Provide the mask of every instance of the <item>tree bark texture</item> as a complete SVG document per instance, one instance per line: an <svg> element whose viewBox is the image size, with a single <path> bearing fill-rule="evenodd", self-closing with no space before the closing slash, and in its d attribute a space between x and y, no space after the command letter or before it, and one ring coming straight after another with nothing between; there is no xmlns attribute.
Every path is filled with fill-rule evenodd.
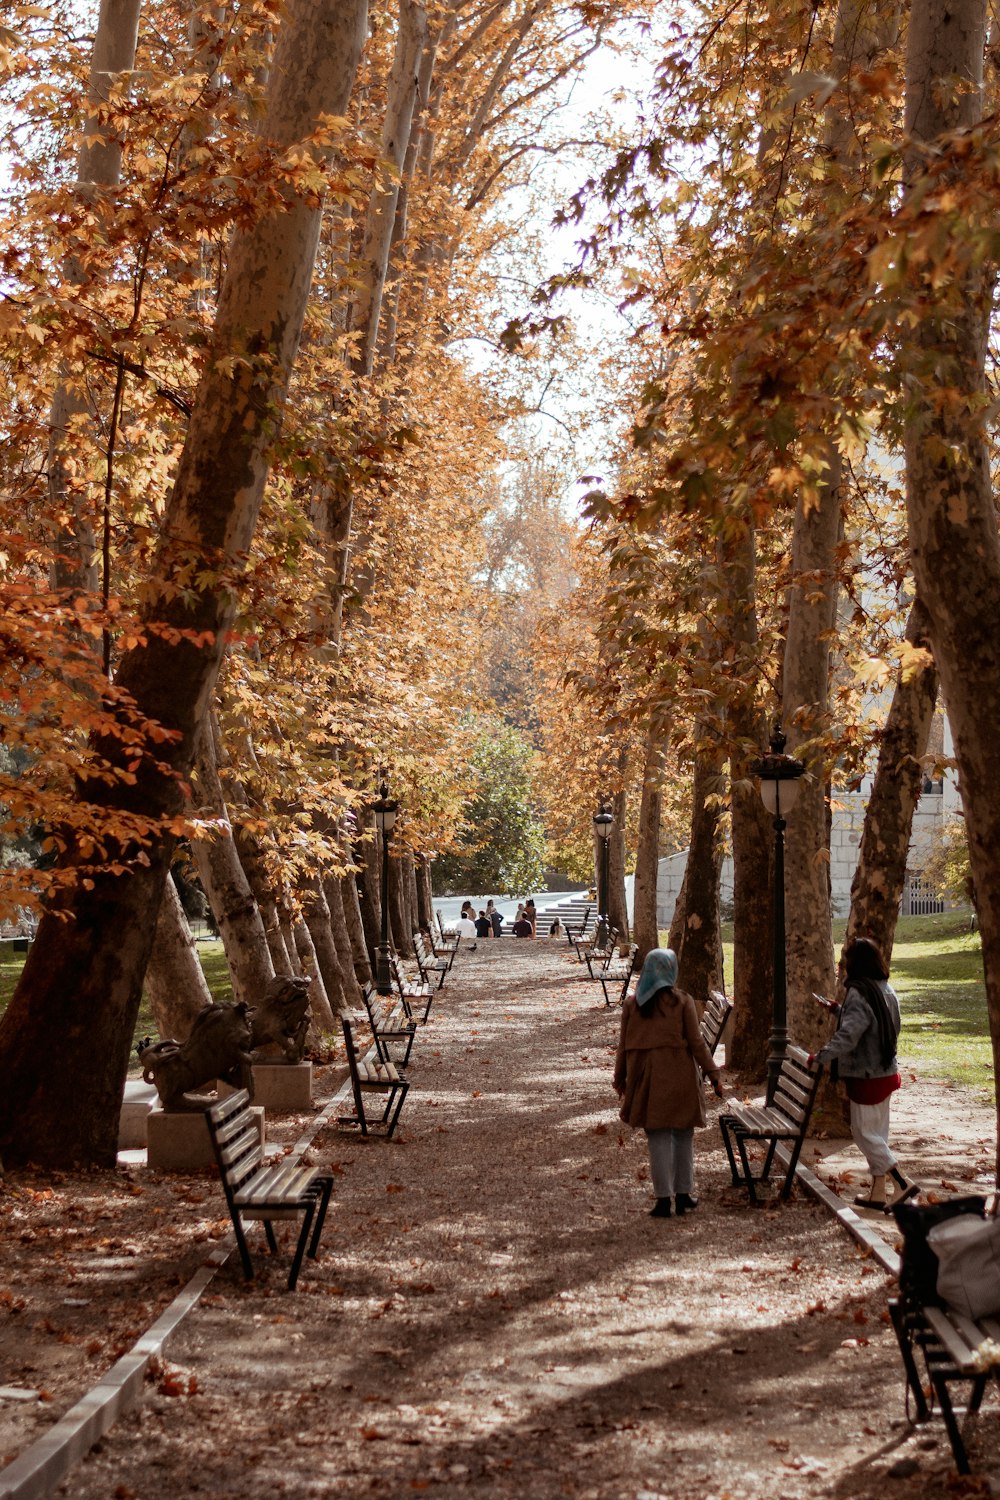
<svg viewBox="0 0 1000 1500"><path fill-rule="evenodd" d="M360 985L370 984L374 976L369 959L360 907L359 892L355 872L350 871L339 877L329 877L339 881L346 924L351 946L353 968L356 979Z"/></svg>
<svg viewBox="0 0 1000 1500"><path fill-rule="evenodd" d="M411 924L408 911L405 873L402 868L402 860L410 856L390 853L388 868L389 927L392 945L397 953L408 957L414 954Z"/></svg>
<svg viewBox="0 0 1000 1500"><path fill-rule="evenodd" d="M615 821L609 840L609 879L608 914L610 925L617 928L620 934L619 943L624 944L629 942L629 925L625 884L625 822L627 811L627 793L623 786L612 798L612 809Z"/></svg>
<svg viewBox="0 0 1000 1500"><path fill-rule="evenodd" d="M381 841L372 828L370 837L355 844L355 858L358 863L357 881L359 893L359 903L370 964L374 972L381 935Z"/></svg>
<svg viewBox="0 0 1000 1500"><path fill-rule="evenodd" d="M662 779L664 762L661 727L654 716L647 727L633 893L633 939L638 945L638 961L642 962L649 951L659 946L657 914L657 892L662 795Z"/></svg>
<svg viewBox="0 0 1000 1500"><path fill-rule="evenodd" d="M837 591L835 560L841 520L839 454L832 454L836 467L821 489L819 502L809 507L800 499L796 512L792 550L792 568L782 688L783 725L788 737L788 751L804 759L808 772L800 781L797 799L788 816L785 838L785 889L788 1031L798 1045L817 1051L829 1029L811 994L832 994L835 980L831 925L828 805L823 740L829 718L830 638L834 625Z"/></svg>
<svg viewBox="0 0 1000 1500"><path fill-rule="evenodd" d="M733 1067L754 1077L764 1076L772 1016L772 942L773 827L748 768L752 760L761 754L769 737L756 689L760 676L760 651L756 603L756 541L753 523L748 516L740 528L733 527L720 549L721 570L728 586L724 606L727 634L732 655L734 689L727 712L730 764L731 837L734 874L734 935L733 1026L726 1056Z"/></svg>
<svg viewBox="0 0 1000 1500"><path fill-rule="evenodd" d="M719 894L723 846L720 833L723 751L700 734L696 750L692 797L691 833L684 879L684 902L678 904L671 927L669 943L677 955L680 985L702 1005L707 1000L709 991L723 987L722 949L719 906Z"/></svg>
<svg viewBox="0 0 1000 1500"><path fill-rule="evenodd" d="M192 857L218 929L232 980L234 1001L258 1005L275 971L257 901L241 862L218 772L217 753L217 727L211 712L206 718L197 739L196 768L198 789L203 799L198 814L213 824L209 837L191 840Z"/></svg>
<svg viewBox="0 0 1000 1500"><path fill-rule="evenodd" d="M851 908L844 942L858 935L872 937L889 960L903 894L913 818L923 785L923 764L938 691L938 672L929 650L928 615L918 598L910 610L905 639L912 646L929 652L925 660L906 665L899 675L888 714L880 736L878 761L871 794L868 801L859 851L859 861L851 886Z"/></svg>
<svg viewBox="0 0 1000 1500"><path fill-rule="evenodd" d="M330 918L330 911L323 885L317 875L302 883L303 916L311 938L317 967L332 1011L339 1012L349 1009L347 985L342 970ZM300 956L305 960L300 947Z"/></svg>
<svg viewBox="0 0 1000 1500"><path fill-rule="evenodd" d="M348 1011L361 1005L361 990L355 972L353 949L344 906L340 879L332 876L322 883L329 911L329 924L337 952L344 996Z"/></svg>
<svg viewBox="0 0 1000 1500"><path fill-rule="evenodd" d="M416 870L417 884L417 912L418 924L421 930L429 931L433 929L434 924L433 901L431 878L431 860L426 854L420 854L417 858Z"/></svg>
<svg viewBox="0 0 1000 1500"><path fill-rule="evenodd" d="M49 418L50 439L47 472L51 514L72 516L71 526L61 531L53 573L55 586L96 593L99 584L94 508L85 494L78 492L66 460L78 445L72 433L77 420L93 420L95 413L80 384L71 380L67 370L53 392ZM87 98L87 114L78 158L77 187L79 194L93 202L99 189L116 186L120 180L123 141L98 119L98 111L120 79L135 67L141 0L102 0L94 41ZM86 278L80 264L71 262L64 267L67 282L80 285Z"/></svg>
<svg viewBox="0 0 1000 1500"><path fill-rule="evenodd" d="M1000 699L1000 540L983 423L987 409L984 366L993 277L971 258L952 262L949 275L937 275L934 262L913 267L914 298L922 316L901 356L912 397L905 442L907 509L911 553L918 596L929 612L931 640L953 736L981 937L995 1074L1000 1077L1000 882L996 877L996 857L1000 844L1000 741L995 708ZM946 190L949 176L961 177L963 159L950 160L947 133L973 125L981 116L986 8L981 0L944 4L939 0L916 0L911 12L907 54L906 127L917 144L907 165L907 197L921 203L924 171L933 173L932 194Z"/></svg>
<svg viewBox="0 0 1000 1500"><path fill-rule="evenodd" d="M144 986L161 1039L186 1040L200 1011L213 1003L197 950L197 946L172 878L168 877L157 917L153 942L146 971Z"/></svg>
<svg viewBox="0 0 1000 1500"><path fill-rule="evenodd" d="M307 923L300 913L291 918L291 930L302 974L310 979L310 987L308 992L314 1025L324 1032L333 1032L336 1024L330 999L327 994L315 949Z"/></svg>
<svg viewBox="0 0 1000 1500"><path fill-rule="evenodd" d="M156 628L124 657L116 680L147 717L158 721L176 736L156 752L181 779L191 767L196 730L206 711L237 602L237 592L214 581L238 570L250 547L268 469L268 458L299 340L320 226L321 206L312 188L299 196L288 182L279 208L233 236L208 358L197 391L167 510L144 615ZM7 1163L114 1165L118 1119L144 974L173 843L166 835L134 874L97 876L91 889L80 889L44 917L0 1029L0 1154ZM345 114L367 25L366 0L290 0L278 36L260 134L279 153L314 136L326 116ZM185 811L181 781L164 775L151 761L136 771L134 784L106 786L101 793L110 806L170 817ZM176 589L174 574L193 565L207 572L213 582ZM114 763L125 753L116 741L105 747Z"/></svg>

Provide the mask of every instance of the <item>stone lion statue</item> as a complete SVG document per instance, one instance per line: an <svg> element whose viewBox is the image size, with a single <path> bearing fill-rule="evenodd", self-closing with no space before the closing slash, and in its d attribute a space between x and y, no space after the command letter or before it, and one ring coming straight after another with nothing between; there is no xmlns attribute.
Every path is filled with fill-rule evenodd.
<svg viewBox="0 0 1000 1500"><path fill-rule="evenodd" d="M210 1005L197 1016L189 1036L183 1044L170 1039L153 1043L148 1037L139 1042L136 1049L142 1067L144 1082L155 1084L164 1110L171 1112L204 1110L206 1099L187 1097L218 1079L237 1087L252 1088L251 1061L251 1032L246 1003Z"/></svg>
<svg viewBox="0 0 1000 1500"><path fill-rule="evenodd" d="M308 977L277 975L268 985L262 1002L250 1014L251 1039L250 1048L255 1061L285 1061L293 1064L302 1061L311 1016L308 994L311 981Z"/></svg>

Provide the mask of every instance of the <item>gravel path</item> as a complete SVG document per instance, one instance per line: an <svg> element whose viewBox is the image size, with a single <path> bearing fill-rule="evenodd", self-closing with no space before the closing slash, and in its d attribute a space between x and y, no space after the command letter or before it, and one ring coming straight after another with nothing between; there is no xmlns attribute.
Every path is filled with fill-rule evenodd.
<svg viewBox="0 0 1000 1500"><path fill-rule="evenodd" d="M887 1277L818 1206L803 1200L753 1211L729 1183L715 1123L697 1137L700 1210L682 1220L652 1220L644 1140L619 1125L609 1079L618 1020L561 946L540 942L487 945L460 957L413 1049L412 1086L395 1140L365 1142L330 1130L318 1137L309 1157L338 1176L319 1263L307 1262L296 1294L287 1294L285 1255L245 1286L235 1256L183 1326L139 1409L119 1423L56 1493L76 1500L147 1500L201 1493L223 1500L278 1496L435 1494L590 1500L798 1499L807 1496L954 1495L946 1441L938 1428L911 1436L904 1420L900 1361L885 1315ZM998 1473L997 1404L988 1398L977 1468ZM834 1160L828 1177L851 1169Z"/></svg>

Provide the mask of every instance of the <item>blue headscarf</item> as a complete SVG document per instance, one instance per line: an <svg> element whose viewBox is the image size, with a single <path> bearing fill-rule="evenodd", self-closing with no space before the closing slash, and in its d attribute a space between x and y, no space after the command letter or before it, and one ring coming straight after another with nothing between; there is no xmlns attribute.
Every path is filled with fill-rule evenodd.
<svg viewBox="0 0 1000 1500"><path fill-rule="evenodd" d="M635 998L637 1006L641 1009L652 1001L656 993L666 988L671 988L676 984L678 973L678 964L676 955L672 949L657 948L650 951L645 959L640 976Z"/></svg>

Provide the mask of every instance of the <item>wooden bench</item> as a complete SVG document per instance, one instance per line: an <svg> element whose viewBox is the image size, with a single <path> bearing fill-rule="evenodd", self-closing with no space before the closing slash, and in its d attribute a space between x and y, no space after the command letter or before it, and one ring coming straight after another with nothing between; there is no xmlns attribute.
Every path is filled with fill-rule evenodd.
<svg viewBox="0 0 1000 1500"><path fill-rule="evenodd" d="M929 1421L936 1396L959 1474L972 1472L959 1418L978 1411L989 1380L995 1379L1000 1387L1000 1315L992 1314L973 1320L945 1304L936 1289L938 1262L926 1235L937 1224L952 1220L956 1214L968 1215L978 1223L985 1219L986 1197L974 1193L923 1207L902 1202L892 1211L903 1236L900 1262L898 1295L889 1301L889 1313L902 1356L907 1388L907 1415L912 1395L917 1425ZM955 1407L950 1387L967 1382L970 1388L965 1407ZM926 1386L921 1380L916 1351L920 1349L928 1378Z"/></svg>
<svg viewBox="0 0 1000 1500"><path fill-rule="evenodd" d="M361 1135L366 1137L376 1130L383 1131L387 1139L392 1137L410 1082L400 1074L395 1064L382 1059L375 1046L362 1057L359 1053L354 1039L352 1019L341 1015L341 1021L355 1106L355 1115L338 1117L338 1125L360 1129ZM365 1104L365 1097L376 1094L385 1101L381 1116L370 1121Z"/></svg>
<svg viewBox="0 0 1000 1500"><path fill-rule="evenodd" d="M206 1109L206 1118L246 1279L252 1279L254 1274L243 1224L243 1220L262 1220L270 1252L278 1252L272 1221L302 1216L302 1225L288 1279L288 1289L294 1291L305 1252L315 1260L333 1186L333 1177L319 1174L318 1170L282 1158L273 1164L264 1162L257 1117L251 1111L248 1090L239 1090Z"/></svg>
<svg viewBox="0 0 1000 1500"><path fill-rule="evenodd" d="M451 966L450 961L441 958L437 958L428 952L422 933L418 931L413 933L413 940L416 959L421 978L424 983L430 985L431 976L436 974L438 978L437 988L440 989Z"/></svg>
<svg viewBox="0 0 1000 1500"><path fill-rule="evenodd" d="M958 1472L969 1475L971 1467L958 1415L977 1413L990 1378L996 1380L1000 1388L1000 1316L973 1321L950 1308L931 1305L919 1306L902 1297L889 1300L889 1312L901 1351L909 1394L913 1396L917 1425L930 1420L931 1410L921 1382L913 1348L921 1348L930 1384L941 1411ZM949 1387L958 1382L969 1382L970 1390L966 1407L955 1408Z"/></svg>
<svg viewBox="0 0 1000 1500"><path fill-rule="evenodd" d="M614 1004L623 1005L635 971L638 952L638 944L630 944L627 956L615 958L613 949L610 959L600 968L598 975L604 994L606 1007L611 1008Z"/></svg>
<svg viewBox="0 0 1000 1500"><path fill-rule="evenodd" d="M369 987L364 987L362 994L374 1043L379 1055L384 1062L392 1062L398 1067L404 1067L408 1064L417 1026L411 1010L407 1009L401 1001L396 1002L382 997ZM390 1051L390 1046L402 1049L401 1056L398 1049L394 1057Z"/></svg>
<svg viewBox="0 0 1000 1500"><path fill-rule="evenodd" d="M708 1050L713 1056L723 1039L733 1013L733 1002L722 993L715 991L710 993L701 1018L700 1027L703 1039Z"/></svg>
<svg viewBox="0 0 1000 1500"><path fill-rule="evenodd" d="M585 909L582 920L576 924L563 923L568 943L572 946L579 940L583 940L587 933L592 906L588 905Z"/></svg>
<svg viewBox="0 0 1000 1500"><path fill-rule="evenodd" d="M790 1195L798 1160L807 1131L823 1072L822 1065L809 1062L808 1054L798 1047L790 1044L784 1054L771 1106L731 1103L718 1118L731 1171L733 1186L746 1185L752 1203L758 1204L757 1184L768 1179L778 1142L789 1142L791 1147L785 1180L781 1192L781 1198L786 1201ZM747 1146L750 1141L768 1142L763 1168L757 1177L753 1176Z"/></svg>
<svg viewBox="0 0 1000 1500"><path fill-rule="evenodd" d="M457 934L450 937L445 937L442 931L435 935L434 923L426 931L426 939L434 958L446 960L449 971L452 966L460 945L460 939ZM438 924L440 927L440 917L438 917Z"/></svg>
<svg viewBox="0 0 1000 1500"><path fill-rule="evenodd" d="M579 961L586 963L590 977L595 979L594 964L597 963L602 967L611 962L617 955L617 945L620 934L617 928L609 926L604 944L600 944L596 941L590 942L584 939L575 941L574 945Z"/></svg>
<svg viewBox="0 0 1000 1500"><path fill-rule="evenodd" d="M390 953L389 962L391 976L401 1003L408 1016L422 1024L427 1021L433 1000L433 995L429 985L420 978L411 979L405 974L397 956Z"/></svg>

